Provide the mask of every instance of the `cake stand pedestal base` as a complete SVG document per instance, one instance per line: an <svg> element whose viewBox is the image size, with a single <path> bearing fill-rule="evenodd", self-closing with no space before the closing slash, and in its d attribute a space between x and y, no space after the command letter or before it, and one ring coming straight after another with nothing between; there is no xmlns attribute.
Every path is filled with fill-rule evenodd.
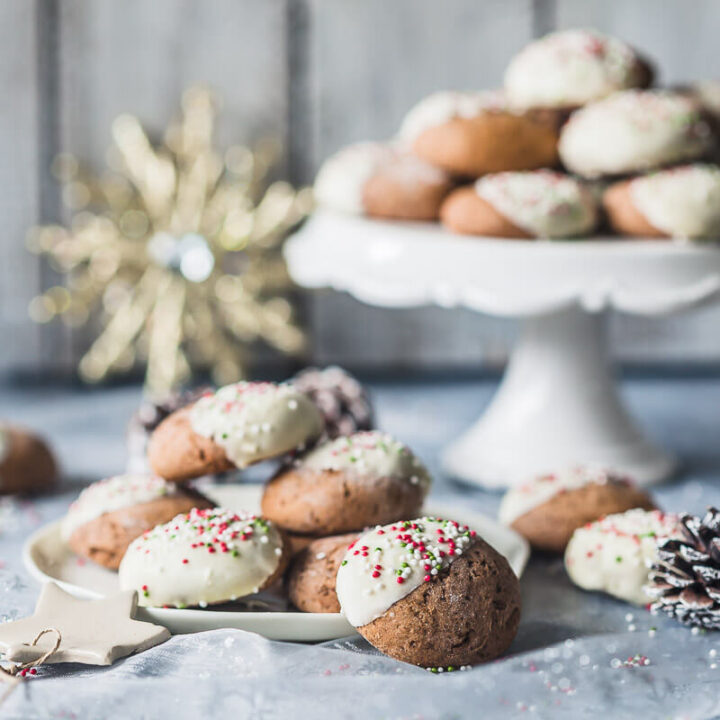
<svg viewBox="0 0 720 720"><path fill-rule="evenodd" d="M572 464L597 465L628 475L643 485L665 480L675 468L675 459L648 441L627 412L619 396L608 359L604 315L586 312L578 306L552 313L527 317L502 382L491 404L480 419L443 453L444 469L454 477L473 484L499 488L514 486L543 470L553 471Z"/></svg>

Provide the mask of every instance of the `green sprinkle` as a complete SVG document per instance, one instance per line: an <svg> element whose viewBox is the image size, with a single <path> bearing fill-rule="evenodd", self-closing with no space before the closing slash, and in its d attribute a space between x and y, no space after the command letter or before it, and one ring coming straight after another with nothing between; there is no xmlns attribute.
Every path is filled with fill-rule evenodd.
<svg viewBox="0 0 720 720"><path fill-rule="evenodd" d="M623 559L622 556L616 556L615 561L617 563L621 563Z"/></svg>
<svg viewBox="0 0 720 720"><path fill-rule="evenodd" d="M341 563L341 566L343 566L347 565L348 561L347 560L343 560Z"/></svg>

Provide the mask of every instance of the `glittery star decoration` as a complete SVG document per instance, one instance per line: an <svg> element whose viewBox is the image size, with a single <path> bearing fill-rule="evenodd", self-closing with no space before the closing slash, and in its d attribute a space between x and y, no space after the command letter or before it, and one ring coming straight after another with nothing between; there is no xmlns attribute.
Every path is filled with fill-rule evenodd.
<svg viewBox="0 0 720 720"><path fill-rule="evenodd" d="M304 335L295 323L288 295L292 287L281 252L283 237L311 210L310 190L297 191L285 182L267 180L278 153L277 143L263 142L255 150L233 145L222 155L212 146L217 102L208 90L195 88L184 93L181 118L168 127L162 144L153 147L136 116L122 115L112 123L113 144L108 155L108 169L98 176L85 173L73 156L59 156L52 167L72 216L68 228L56 225L34 228L28 235L28 248L49 258L51 266L65 277L65 285L51 288L30 303L30 316L42 324L58 317L73 328L100 319L99 333L79 363L80 376L91 383L146 362L146 387L159 394L183 384L196 369L209 369L219 385L245 377L253 349L259 340L287 354L298 354L304 346Z"/></svg>
<svg viewBox="0 0 720 720"><path fill-rule="evenodd" d="M34 613L30 617L0 625L0 649L7 661L23 664L35 662L52 650L59 636L59 646L43 662L48 663L74 662L95 665L110 665L118 659L134 653L143 651L167 640L171 636L166 628L146 622L131 619L137 606L137 594L131 591L96 600L81 600L67 593L52 582L44 585ZM52 630L38 638L41 632Z"/></svg>

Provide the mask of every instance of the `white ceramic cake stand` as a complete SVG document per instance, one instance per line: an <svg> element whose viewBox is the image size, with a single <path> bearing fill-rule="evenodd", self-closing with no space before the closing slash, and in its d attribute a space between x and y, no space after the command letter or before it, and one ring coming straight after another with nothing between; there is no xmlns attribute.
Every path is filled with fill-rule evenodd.
<svg viewBox="0 0 720 720"><path fill-rule="evenodd" d="M313 288L328 287L347 292L369 304L387 307L410 307L434 304L446 307L464 307L498 316L522 318L524 327L498 391L480 419L444 451L444 468L453 476L472 483L499 488L517 484L531 474L577 463L604 466L632 476L646 485L667 478L676 464L671 456L648 441L625 410L613 378L607 354L603 312L609 308L640 315L656 315L685 310L720 298L720 246L652 240L630 241L599 237L583 242L528 242L456 236L433 224L389 223L319 211L288 242L285 250L291 275L300 285Z"/></svg>

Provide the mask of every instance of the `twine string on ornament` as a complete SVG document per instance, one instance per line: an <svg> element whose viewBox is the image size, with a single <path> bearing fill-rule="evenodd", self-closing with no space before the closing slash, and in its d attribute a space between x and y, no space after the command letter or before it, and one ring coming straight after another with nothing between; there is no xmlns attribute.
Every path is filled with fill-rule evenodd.
<svg viewBox="0 0 720 720"><path fill-rule="evenodd" d="M7 668L0 666L0 680L4 681L10 685L0 697L0 707L5 701L15 688L23 680L26 671L32 668L41 666L53 655L57 652L62 641L62 634L57 628L46 628L38 633L29 645L33 648L45 634L54 633L56 637L55 642L51 648L35 660L24 663L13 663Z"/></svg>

